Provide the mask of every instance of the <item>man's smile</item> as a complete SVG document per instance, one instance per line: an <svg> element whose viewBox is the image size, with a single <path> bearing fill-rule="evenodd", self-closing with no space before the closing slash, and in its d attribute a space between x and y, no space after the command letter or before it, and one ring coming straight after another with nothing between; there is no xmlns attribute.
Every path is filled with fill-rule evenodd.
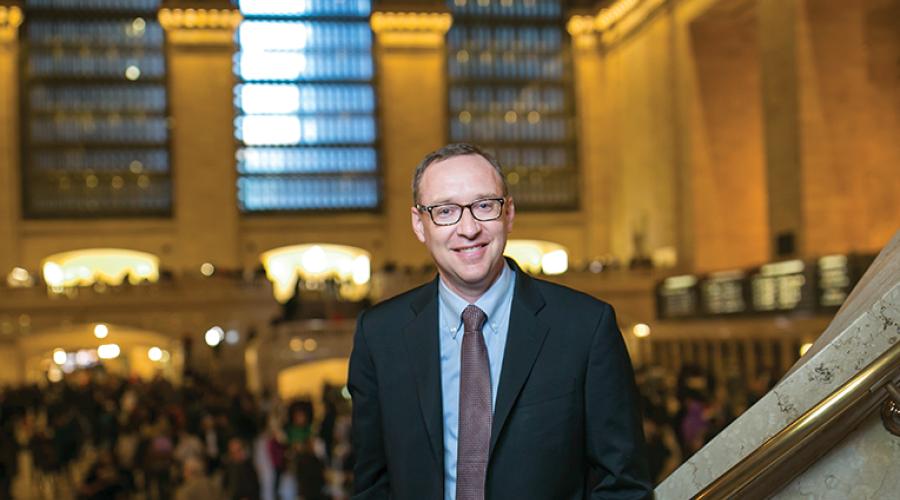
<svg viewBox="0 0 900 500"><path fill-rule="evenodd" d="M478 250L487 246L488 244L486 241L485 243L481 243L463 247L458 247L451 250L461 253L469 253L474 252Z"/></svg>

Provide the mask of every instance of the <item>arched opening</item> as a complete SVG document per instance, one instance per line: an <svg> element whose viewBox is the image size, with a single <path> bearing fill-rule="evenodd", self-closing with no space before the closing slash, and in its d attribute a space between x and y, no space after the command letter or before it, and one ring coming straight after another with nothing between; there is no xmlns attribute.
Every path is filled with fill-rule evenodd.
<svg viewBox="0 0 900 500"><path fill-rule="evenodd" d="M19 340L17 348L22 373L19 378L30 383L38 383L61 378L62 374L89 367L101 365L108 371L123 376L135 376L147 379L159 374L173 380L178 380L183 366L183 351L178 341L162 333L124 325L92 323L85 323L40 331Z"/></svg>
<svg viewBox="0 0 900 500"><path fill-rule="evenodd" d="M337 387L343 387L347 384L348 358L328 358L307 362L284 369L278 374L277 383L279 396L284 400L299 399L308 399L314 403L321 402L323 395L323 388L326 384Z"/></svg>

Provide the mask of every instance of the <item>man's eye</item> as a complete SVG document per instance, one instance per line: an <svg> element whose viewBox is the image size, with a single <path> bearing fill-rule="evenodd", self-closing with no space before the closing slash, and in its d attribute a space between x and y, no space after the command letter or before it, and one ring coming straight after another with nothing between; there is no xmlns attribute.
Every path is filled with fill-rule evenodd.
<svg viewBox="0 0 900 500"><path fill-rule="evenodd" d="M438 215L448 215L452 213L452 207L447 207L443 206L437 208L436 211Z"/></svg>
<svg viewBox="0 0 900 500"><path fill-rule="evenodd" d="M481 209L487 209L491 207L493 202L489 201L480 201L476 206L476 208Z"/></svg>

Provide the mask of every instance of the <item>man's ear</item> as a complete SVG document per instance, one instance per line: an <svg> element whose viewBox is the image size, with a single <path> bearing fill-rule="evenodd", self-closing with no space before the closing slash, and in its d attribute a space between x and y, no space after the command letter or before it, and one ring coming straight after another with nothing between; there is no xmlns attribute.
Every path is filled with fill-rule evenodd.
<svg viewBox="0 0 900 500"><path fill-rule="evenodd" d="M413 231L420 242L425 243L425 236L424 223L422 219L421 213L414 205L411 209L411 222Z"/></svg>
<svg viewBox="0 0 900 500"><path fill-rule="evenodd" d="M505 208L505 216L504 220L506 228L506 232L508 233L512 231L515 214L515 206L512 197L508 197L507 202Z"/></svg>

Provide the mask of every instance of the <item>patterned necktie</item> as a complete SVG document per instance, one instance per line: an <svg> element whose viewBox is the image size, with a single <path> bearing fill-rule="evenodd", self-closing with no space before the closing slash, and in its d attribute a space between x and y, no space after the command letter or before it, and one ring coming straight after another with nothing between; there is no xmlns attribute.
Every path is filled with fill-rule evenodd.
<svg viewBox="0 0 900 500"><path fill-rule="evenodd" d="M473 305L468 305L463 312L464 334L462 343L460 373L457 472L456 500L483 500L485 496L485 485L492 417L492 404L490 370L486 345L482 333L482 326L486 318L485 312Z"/></svg>

